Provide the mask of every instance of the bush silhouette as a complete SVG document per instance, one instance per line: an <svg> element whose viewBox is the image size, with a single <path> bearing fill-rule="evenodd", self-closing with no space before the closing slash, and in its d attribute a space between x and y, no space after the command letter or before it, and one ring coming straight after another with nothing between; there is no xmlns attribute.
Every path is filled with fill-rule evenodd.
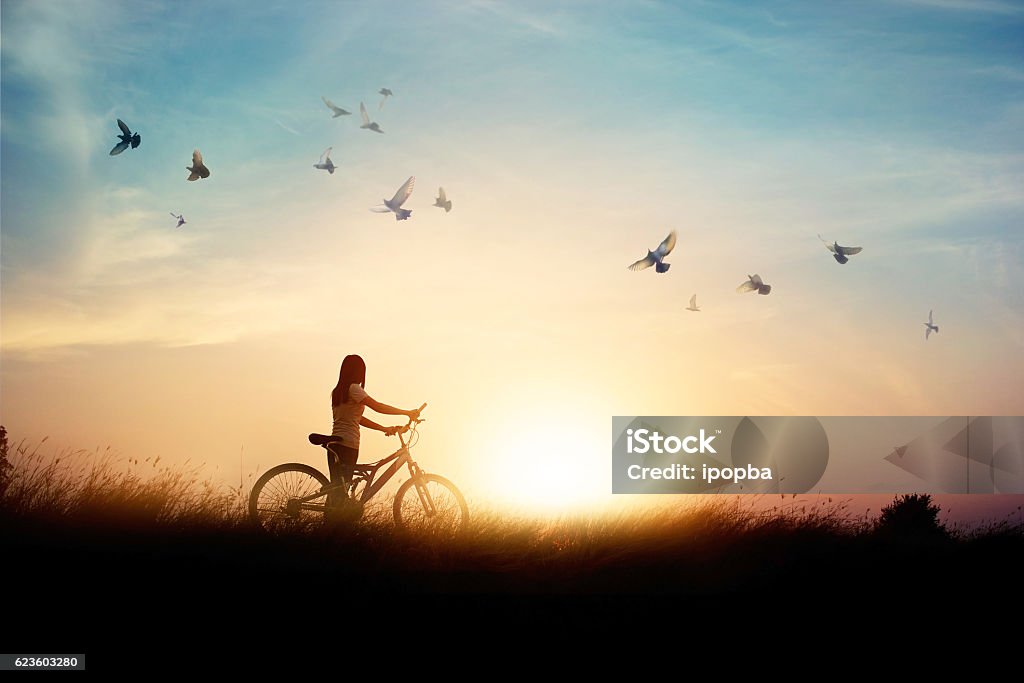
<svg viewBox="0 0 1024 683"><path fill-rule="evenodd" d="M905 538L948 538L948 531L937 517L942 508L933 502L929 494L905 494L895 498L893 502L883 508L875 526L875 532L881 535Z"/></svg>

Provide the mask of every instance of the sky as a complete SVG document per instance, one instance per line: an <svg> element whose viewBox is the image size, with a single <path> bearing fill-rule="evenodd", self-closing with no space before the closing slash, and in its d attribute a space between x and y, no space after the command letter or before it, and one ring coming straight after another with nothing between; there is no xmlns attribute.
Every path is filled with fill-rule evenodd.
<svg viewBox="0 0 1024 683"><path fill-rule="evenodd" d="M287 460L323 465L323 454L304 437L331 429L329 398L343 356L357 352L368 362L367 393L405 409L429 402L415 455L424 467L455 479L474 501L528 503L608 498L612 415L1023 415L1024 341L1024 3L989 0L878 0L830 3L654 2L561 3L499 2L144 2L4 0L0 41L0 379L2 420L13 436L69 449L108 447L129 457L198 462L229 483ZM668 274L626 269L672 231L679 235ZM408 222L369 211L415 175ZM142 136L142 146L111 158L119 117ZM865 250L840 267L816 234ZM395 441L364 434L362 461L391 453ZM734 291L753 272L773 286L768 297ZM211 177L186 183L193 148L201 149ZM332 175L311 168L328 145L338 170ZM385 135L358 129L360 100ZM357 114L332 120L321 95ZM440 185L454 204L450 214L431 206ZM923 323L931 309L941 332L925 341ZM381 110L379 88L395 92ZM702 312L684 310L694 292Z"/></svg>

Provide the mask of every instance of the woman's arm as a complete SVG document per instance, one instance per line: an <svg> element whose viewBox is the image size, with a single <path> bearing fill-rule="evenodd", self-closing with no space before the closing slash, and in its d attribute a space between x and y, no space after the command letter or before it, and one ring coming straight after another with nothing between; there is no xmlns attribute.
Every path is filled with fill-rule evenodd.
<svg viewBox="0 0 1024 683"><path fill-rule="evenodd" d="M379 413L389 415L401 415L414 418L418 416L420 410L404 410L380 402L367 396L364 402L366 406Z"/></svg>
<svg viewBox="0 0 1024 683"><path fill-rule="evenodd" d="M360 426L383 432L389 436L396 430L399 428L395 427L386 427L372 421L365 417L361 417L359 422Z"/></svg>

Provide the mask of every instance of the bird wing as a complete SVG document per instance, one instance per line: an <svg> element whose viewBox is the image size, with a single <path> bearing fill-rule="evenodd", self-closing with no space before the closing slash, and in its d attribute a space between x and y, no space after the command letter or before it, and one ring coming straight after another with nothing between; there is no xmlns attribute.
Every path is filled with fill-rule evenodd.
<svg viewBox="0 0 1024 683"><path fill-rule="evenodd" d="M209 177L210 173L208 168L201 164L197 169L197 171L201 178L205 178Z"/></svg>
<svg viewBox="0 0 1024 683"><path fill-rule="evenodd" d="M117 119L117 123L120 129L125 136L131 137L132 133L128 127L121 119Z"/></svg>
<svg viewBox="0 0 1024 683"><path fill-rule="evenodd" d="M203 165L203 160L200 151L197 149L195 149L192 156L193 167L197 167Z"/></svg>
<svg viewBox="0 0 1024 683"><path fill-rule="evenodd" d="M334 147L328 147L321 155L319 163L322 164L325 162L325 159L329 159L329 155Z"/></svg>
<svg viewBox="0 0 1024 683"><path fill-rule="evenodd" d="M364 125L369 125L370 121L364 103L360 101L360 114Z"/></svg>
<svg viewBox="0 0 1024 683"><path fill-rule="evenodd" d="M369 209L371 212L382 213L387 213L391 212L391 209L384 207L373 207Z"/></svg>
<svg viewBox="0 0 1024 683"><path fill-rule="evenodd" d="M928 324L931 325L933 324L933 311L931 310L930 309L929 314Z"/></svg>
<svg viewBox="0 0 1024 683"><path fill-rule="evenodd" d="M438 199L441 204L444 204L446 201L446 196L443 187L439 187L439 195Z"/></svg>
<svg viewBox="0 0 1024 683"><path fill-rule="evenodd" d="M689 305L692 308L696 308L696 294L695 294L690 298Z"/></svg>
<svg viewBox="0 0 1024 683"><path fill-rule="evenodd" d="M391 204L396 208L400 207L409 197L412 193L415 181L415 177L410 177L397 191L391 201Z"/></svg>
<svg viewBox="0 0 1024 683"><path fill-rule="evenodd" d="M193 181L197 180L200 176L199 175L196 171L191 171L190 176L186 179L189 181ZM189 170L191 169L186 169Z"/></svg>
<svg viewBox="0 0 1024 683"><path fill-rule="evenodd" d="M673 230L662 242L658 247L655 253L659 258L663 258L669 254L674 248L676 244L676 232Z"/></svg>
<svg viewBox="0 0 1024 683"><path fill-rule="evenodd" d="M818 235L819 239L823 242L826 248L831 252L835 253L835 249L832 243L827 242L819 233Z"/></svg>
<svg viewBox="0 0 1024 683"><path fill-rule="evenodd" d="M930 327L926 327L926 340L928 339L932 330Z"/></svg>
<svg viewBox="0 0 1024 683"><path fill-rule="evenodd" d="M171 215L177 219L181 218L180 217L180 216L175 214L172 212L169 214Z"/></svg>
<svg viewBox="0 0 1024 683"><path fill-rule="evenodd" d="M755 284L749 279L736 288L737 293L743 293L755 291L758 289L758 285Z"/></svg>
<svg viewBox="0 0 1024 683"><path fill-rule="evenodd" d="M109 155L117 155L121 153L129 147L129 142L125 141L118 144L113 147L110 151Z"/></svg>
<svg viewBox="0 0 1024 683"><path fill-rule="evenodd" d="M862 247L847 247L839 246L839 253L843 255L854 255L859 253L862 251Z"/></svg>
<svg viewBox="0 0 1024 683"><path fill-rule="evenodd" d="M757 274L755 274L749 277L752 284L756 287L760 287L764 284L762 278Z"/></svg>
<svg viewBox="0 0 1024 683"><path fill-rule="evenodd" d="M640 271L648 268L655 264L655 260L652 254L649 255L635 262L627 267L631 271Z"/></svg>

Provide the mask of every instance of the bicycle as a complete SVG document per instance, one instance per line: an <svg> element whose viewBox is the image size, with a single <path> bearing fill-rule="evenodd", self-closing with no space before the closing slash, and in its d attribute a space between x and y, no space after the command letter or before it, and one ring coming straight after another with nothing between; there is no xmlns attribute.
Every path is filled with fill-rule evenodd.
<svg viewBox="0 0 1024 683"><path fill-rule="evenodd" d="M397 432L401 446L396 452L376 462L354 465L352 478L346 489L344 483L332 485L328 477L315 467L299 463L281 464L269 470L258 479L249 496L249 517L259 529L274 533L291 532L309 528L325 517L330 509L326 503L328 495L343 491L341 505L357 519L362 516L362 507L373 498L405 464L411 477L399 487L392 505L395 523L397 528L441 535L451 535L465 528L469 515L468 506L463 495L451 481L439 475L424 472L411 457L410 450L418 440L418 425L425 420L410 418L408 423ZM329 450L330 445L339 442L337 437L313 433L308 438L311 443ZM390 462L390 467L380 472Z"/></svg>

